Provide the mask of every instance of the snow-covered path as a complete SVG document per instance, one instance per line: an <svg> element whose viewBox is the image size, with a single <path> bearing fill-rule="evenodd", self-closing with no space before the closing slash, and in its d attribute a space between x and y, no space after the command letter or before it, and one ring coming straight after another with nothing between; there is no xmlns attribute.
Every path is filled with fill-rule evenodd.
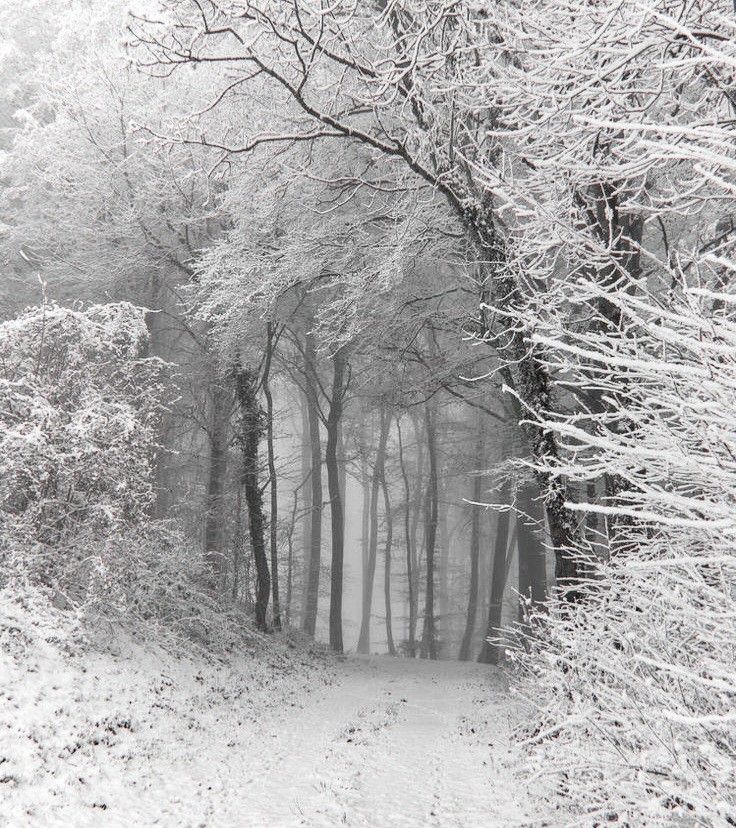
<svg viewBox="0 0 736 828"><path fill-rule="evenodd" d="M433 662L382 657L348 658L338 663L293 652L287 657L267 650L220 664L175 657L163 651L133 647L124 652L65 654L54 646L41 645L13 656L0 650L0 828L116 826L183 828L279 828L344 825L390 828L436 826L503 828L527 824L507 765L509 733L517 715L500 671L473 663Z"/></svg>
<svg viewBox="0 0 736 828"><path fill-rule="evenodd" d="M492 757L504 755L511 717L501 674L475 664L375 658L346 660L343 679L274 733L266 759L267 774L253 780L243 793L244 804L255 811L249 825L263 825L265 816L278 826L346 824L360 826L466 826L503 827L522 822L520 805L514 801L514 790Z"/></svg>

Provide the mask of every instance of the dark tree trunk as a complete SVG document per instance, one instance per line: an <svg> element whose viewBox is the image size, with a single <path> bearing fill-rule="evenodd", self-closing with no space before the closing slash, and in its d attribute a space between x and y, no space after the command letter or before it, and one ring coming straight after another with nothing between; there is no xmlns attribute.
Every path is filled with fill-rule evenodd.
<svg viewBox="0 0 736 828"><path fill-rule="evenodd" d="M271 568L272 606L273 627L277 630L281 630L281 613L279 595L278 553L278 505L277 482L274 449L273 417L274 411L272 394L270 388L270 371L275 345L275 335L273 323L268 322L266 332L266 358L264 363L262 384L266 405L266 428L270 499L269 541Z"/></svg>
<svg viewBox="0 0 736 828"><path fill-rule="evenodd" d="M242 480L249 518L249 529L256 574L255 620L258 628L266 630L266 615L270 593L270 577L264 537L264 521L262 495L259 480L259 465L258 448L262 430L262 413L256 397L257 378L253 372L236 363L233 374L240 409L241 419Z"/></svg>
<svg viewBox="0 0 736 828"><path fill-rule="evenodd" d="M416 454L415 481L410 530L413 559L412 569L413 577L413 590L414 606L412 615L414 623L410 630L410 639L413 644L412 658L418 653L417 640L417 628L419 621L419 610L421 579L421 571L423 563L422 554L418 540L420 521L423 509L423 496L426 460L424 433L421 419L412 416L413 429L415 438Z"/></svg>
<svg viewBox="0 0 736 828"><path fill-rule="evenodd" d="M311 637L315 634L318 605L321 555L322 511L323 502L322 485L322 463L319 410L317 393L316 366L316 348L313 334L307 333L305 341L305 362L304 369L311 462L311 510L309 518L310 531L309 540L309 553L303 622L303 631Z"/></svg>
<svg viewBox="0 0 736 828"><path fill-rule="evenodd" d="M478 602L476 618L476 631L473 642L471 642L471 660L475 651L475 643L478 637L479 621L484 631L488 615L489 593L489 587L491 580L492 552L492 546L490 528L491 521L486 519L486 513L482 512L480 516L479 529L480 552L478 581Z"/></svg>
<svg viewBox="0 0 736 828"><path fill-rule="evenodd" d="M405 462L400 419L397 419L398 448L399 452L399 463L404 489L404 526L408 596L408 630L407 643L408 655L413 659L416 655L416 625L417 607L415 585L415 538L412 533L410 524L411 508L411 489Z"/></svg>
<svg viewBox="0 0 736 828"><path fill-rule="evenodd" d="M327 420L327 439L325 460L328 478L328 488L330 500L332 553L331 558L331 579L329 629L330 648L339 653L343 653L342 610L344 540L344 513L341 475L338 454L341 421L343 410L345 387L346 361L344 351L340 348L333 357L333 381L329 412Z"/></svg>
<svg viewBox="0 0 736 828"><path fill-rule="evenodd" d="M544 512L536 485L532 482L526 482L521 486L517 496L519 509L522 514L517 516L518 574L518 593L525 601L530 600L533 605L538 605L546 600L546 569L544 545L540 534L544 519ZM520 606L520 620L523 620L523 606Z"/></svg>
<svg viewBox="0 0 736 828"><path fill-rule="evenodd" d="M337 424L337 455L339 474L340 489L343 507L346 501L347 473L346 451L342 417ZM343 409L344 407L344 399L343 401Z"/></svg>
<svg viewBox="0 0 736 828"><path fill-rule="evenodd" d="M378 534L378 501L380 482L384 473L386 447L391 416L386 409L382 407L379 439L371 484L371 492L369 522L370 526L368 554L364 571L364 576L362 596L362 617L357 652L363 654L368 654L370 650L370 631L371 613L377 554Z"/></svg>
<svg viewBox="0 0 736 828"><path fill-rule="evenodd" d="M300 601L301 623L303 628L307 610L307 587L309 576L312 502L311 473L311 453L310 424L306 394L301 393L300 397L301 431L300 449L301 473L301 483L300 495L303 514L301 548L301 584Z"/></svg>
<svg viewBox="0 0 736 828"><path fill-rule="evenodd" d="M368 552L370 541L370 497L369 472L367 458L367 445L361 447L361 482L362 502L361 525L361 553L362 573L366 570L368 558Z"/></svg>
<svg viewBox="0 0 736 828"><path fill-rule="evenodd" d="M507 565L507 551L509 536L509 511L499 511L497 517L496 532L493 553L493 564L491 570L490 597L485 639L482 646L478 661L482 663L493 664L498 664L500 657L500 647L496 644L489 642L488 638L497 638L502 621L503 595L506 581ZM501 495L502 503L509 503L509 487L507 483L503 488Z"/></svg>
<svg viewBox="0 0 736 828"><path fill-rule="evenodd" d="M435 423L428 403L424 409L425 425L429 463L429 478L427 486L425 517L426 582L424 620L420 654L421 658L437 659L437 647L434 610L434 568L435 550L438 521L438 482Z"/></svg>
<svg viewBox="0 0 736 828"><path fill-rule="evenodd" d="M449 577L449 555L450 551L449 510L446 487L443 482L444 474L438 473L438 539L439 543L438 600L439 613L435 617L435 634L437 641L438 657L443 647L450 639Z"/></svg>
<svg viewBox="0 0 736 828"><path fill-rule="evenodd" d="M465 661L471 659L471 650L476 621L477 613L479 586L480 532L480 519L482 507L478 505L471 505L470 572L470 578L466 624L458 659ZM473 504L480 503L482 491L482 476L477 472L473 479L473 489L472 496ZM480 459L482 455L482 445L479 445L479 450L476 456Z"/></svg>
<svg viewBox="0 0 736 828"><path fill-rule="evenodd" d="M393 524L389 491L384 472L381 482L383 494L386 532L385 549L384 588L385 615L388 653L392 656L396 656L396 651L393 637L392 622L391 577L391 557L393 534Z"/></svg>
<svg viewBox="0 0 736 828"><path fill-rule="evenodd" d="M286 597L284 611L284 622L288 629L291 623L291 609L293 597L293 569L294 553L293 532L290 531L287 537L287 576Z"/></svg>
<svg viewBox="0 0 736 828"><path fill-rule="evenodd" d="M225 488L228 454L228 429L230 414L230 396L222 385L216 384L213 389L211 402L212 408L208 433L210 450L205 520L205 554L219 587L223 587L226 570L224 520Z"/></svg>

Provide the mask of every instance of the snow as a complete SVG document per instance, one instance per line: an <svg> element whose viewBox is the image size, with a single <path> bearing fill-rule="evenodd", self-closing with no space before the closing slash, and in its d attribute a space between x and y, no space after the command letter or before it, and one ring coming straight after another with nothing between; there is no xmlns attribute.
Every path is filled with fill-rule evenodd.
<svg viewBox="0 0 736 828"><path fill-rule="evenodd" d="M334 659L278 639L225 661L178 655L118 634L106 652L91 652L67 640L52 641L47 629L30 638L5 620L0 658L0 826L300 826L511 826L521 823L522 809L508 775L510 732L517 718L500 670L472 663L412 661L385 657Z"/></svg>
<svg viewBox="0 0 736 828"><path fill-rule="evenodd" d="M497 771L506 753L512 716L501 674L481 665L374 657L369 659L350 658L341 666L336 684L312 699L288 737L282 727L275 733L269 776L259 784L257 798L278 803L267 811L278 825L430 826L513 825L520 812L508 785L500 785Z"/></svg>

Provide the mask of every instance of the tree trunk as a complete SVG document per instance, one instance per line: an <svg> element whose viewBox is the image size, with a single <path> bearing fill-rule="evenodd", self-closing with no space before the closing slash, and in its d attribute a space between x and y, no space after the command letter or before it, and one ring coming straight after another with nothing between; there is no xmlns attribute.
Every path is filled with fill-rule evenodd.
<svg viewBox="0 0 736 828"><path fill-rule="evenodd" d="M269 473L270 505L269 538L271 569L272 609L273 627L277 630L281 630L281 615L279 595L278 552L278 499L274 447L273 418L274 411L272 394L270 388L270 370L275 344L274 324L268 321L266 331L266 356L263 371L262 387L266 401L266 425L268 469Z"/></svg>
<svg viewBox="0 0 736 828"><path fill-rule="evenodd" d="M474 658L475 644L479 635L483 635L488 614L490 591L492 556L491 521L486 518L485 510L479 516L479 533L480 551L478 581L478 603L476 617L476 631L471 645L470 658Z"/></svg>
<svg viewBox="0 0 736 828"><path fill-rule="evenodd" d="M315 633L318 605L321 555L322 511L323 502L322 485L322 463L319 413L316 376L316 348L313 334L307 333L305 340L305 361L304 370L311 459L311 498L309 553L303 624L303 631L312 637Z"/></svg>
<svg viewBox="0 0 736 828"><path fill-rule="evenodd" d="M212 409L208 434L210 448L205 520L205 554L219 588L223 587L226 571L224 521L225 488L228 454L228 429L230 413L230 397L223 385L215 384L212 393Z"/></svg>
<svg viewBox="0 0 736 828"><path fill-rule="evenodd" d="M312 501L312 487L308 483L311 478L311 455L310 422L308 412L308 402L305 394L301 392L300 397L301 438L300 442L301 482L301 507L303 512L301 550L301 584L300 601L301 623L303 628L307 610L307 586L309 578Z"/></svg>
<svg viewBox="0 0 736 828"><path fill-rule="evenodd" d="M241 419L242 480L249 518L249 525L251 544L256 573L255 621L259 629L266 629L266 615L270 593L270 577L264 537L264 521L262 495L259 483L259 468L258 447L262 431L261 410L256 397L257 379L254 373L236 364L234 370L234 379L240 407Z"/></svg>
<svg viewBox="0 0 736 828"><path fill-rule="evenodd" d="M368 654L370 650L370 632L371 612L377 553L378 533L378 499L380 482L384 473L386 447L391 416L386 409L382 407L379 439L371 485L370 513L369 518L370 528L368 553L364 575L362 598L362 617L357 652L361 654Z"/></svg>
<svg viewBox="0 0 736 828"><path fill-rule="evenodd" d="M361 553L362 573L366 571L368 556L368 552L370 541L370 499L369 472L367 458L367 445L364 444L361 448L361 482L362 502L361 525Z"/></svg>
<svg viewBox="0 0 736 828"><path fill-rule="evenodd" d="M347 467L345 442L342 417L337 424L337 457L339 473L340 489L343 506L346 504L347 478Z"/></svg>
<svg viewBox="0 0 736 828"><path fill-rule="evenodd" d="M333 357L333 381L327 425L327 437L325 461L327 470L329 495L330 499L332 553L331 558L331 580L329 626L329 634L330 648L339 653L343 653L342 610L344 540L344 512L342 488L342 480L338 458L339 439L345 389L346 361L344 351L340 348Z"/></svg>
<svg viewBox="0 0 736 828"><path fill-rule="evenodd" d="M489 642L488 638L497 638L502 621L503 595L506 581L507 563L507 551L509 536L509 511L499 511L497 515L496 533L493 554L493 564L491 570L490 597L485 639L482 646L478 661L482 663L493 664L498 664L500 659L500 647L496 644ZM505 484L501 493L501 499L503 503L508 503L509 497L509 485Z"/></svg>
<svg viewBox="0 0 736 828"><path fill-rule="evenodd" d="M531 480L521 485L517 496L519 509L522 514L517 516L518 574L518 593L524 601L531 601L531 605L538 605L546 600L546 569L544 545L539 534L545 518L537 487ZM520 620L524 621L523 604L520 604Z"/></svg>
<svg viewBox="0 0 736 828"><path fill-rule="evenodd" d="M439 543L438 600L439 611L435 618L435 633L437 640L438 656L442 649L449 641L450 637L449 577L449 548L450 544L449 519L449 507L446 488L443 482L444 474L438 473L438 539Z"/></svg>
<svg viewBox="0 0 736 828"><path fill-rule="evenodd" d="M471 658L471 650L476 621L479 589L480 530L480 519L482 507L478 505L471 505L470 570L470 580L467 612L465 629L459 654L459 660L466 661ZM479 504L482 493L482 474L476 473L473 479L473 489L472 496L473 504ZM482 446L479 441L478 451L476 456L479 460L482 455Z"/></svg>
<svg viewBox="0 0 736 828"><path fill-rule="evenodd" d="M399 417L397 423L399 462L404 489L404 529L406 553L406 565L408 592L408 624L407 647L409 657L414 658L416 654L416 643L415 639L417 607L415 589L415 538L412 534L410 517L411 513L411 489L405 461L401 428Z"/></svg>
<svg viewBox="0 0 736 828"><path fill-rule="evenodd" d="M422 553L418 541L419 526L423 508L423 498L421 493L424 489L425 464L425 443L422 422L420 418L413 416L412 420L415 439L415 449L416 457L414 497L413 496L410 534L413 557L412 571L413 575L413 591L414 605L412 614L414 623L410 630L410 640L412 644L412 658L418 654L417 640L417 628L419 620L420 583L421 577Z"/></svg>
<svg viewBox="0 0 736 828"><path fill-rule="evenodd" d="M427 402L424 412L426 436L429 462L429 478L427 488L425 516L426 525L425 534L426 574L426 582L424 620L420 654L421 658L437 659L437 651L434 609L434 563L436 539L438 523L438 482L435 426L431 410Z"/></svg>
<svg viewBox="0 0 736 828"><path fill-rule="evenodd" d="M294 555L293 532L290 531L287 537L287 577L286 596L284 612L284 621L287 628L291 625L291 611L293 591L293 567Z"/></svg>
<svg viewBox="0 0 736 828"><path fill-rule="evenodd" d="M383 493L385 520L386 531L385 552L384 584L385 615L388 653L392 656L396 656L396 651L393 637L392 624L391 579L391 557L393 533L393 525L389 492L384 472L381 482Z"/></svg>

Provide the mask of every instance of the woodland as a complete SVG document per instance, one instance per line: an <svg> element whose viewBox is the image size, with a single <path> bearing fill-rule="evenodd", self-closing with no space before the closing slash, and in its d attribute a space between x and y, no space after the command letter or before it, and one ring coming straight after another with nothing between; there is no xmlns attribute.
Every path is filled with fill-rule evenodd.
<svg viewBox="0 0 736 828"><path fill-rule="evenodd" d="M302 746L283 748L295 776L236 812L232 790L212 793L206 811L115 811L109 824L236 825L736 825L736 256L736 8L722 0L192 0L1 0L0 79L0 700L9 707L0 743L0 787L13 791L0 825L103 824L102 805L79 793L82 777L99 773L98 735L75 758L40 699L88 671L119 676L106 692L127 711L104 737L112 752L147 720L166 731L140 687L154 678L171 698L160 714L217 733L219 704L249 734L237 761L258 763L261 719L284 738L283 712L297 697L312 730ZM467 739L453 749L460 782L450 811L422 810L399 790L393 812L376 810L379 785L307 806L294 821L277 810L300 784L298 755L323 738L317 684L359 689L370 674L387 697L404 682ZM361 742L356 773L383 779L378 751L392 732L407 748L425 725L393 701L340 725L346 743ZM58 705L79 732L102 722L92 694ZM160 744L140 778L154 791ZM415 766L428 799L443 782ZM376 744L357 740L355 729L381 733ZM478 776L485 750L496 776ZM425 755L417 746L402 773ZM502 788L525 790L501 803Z"/></svg>

